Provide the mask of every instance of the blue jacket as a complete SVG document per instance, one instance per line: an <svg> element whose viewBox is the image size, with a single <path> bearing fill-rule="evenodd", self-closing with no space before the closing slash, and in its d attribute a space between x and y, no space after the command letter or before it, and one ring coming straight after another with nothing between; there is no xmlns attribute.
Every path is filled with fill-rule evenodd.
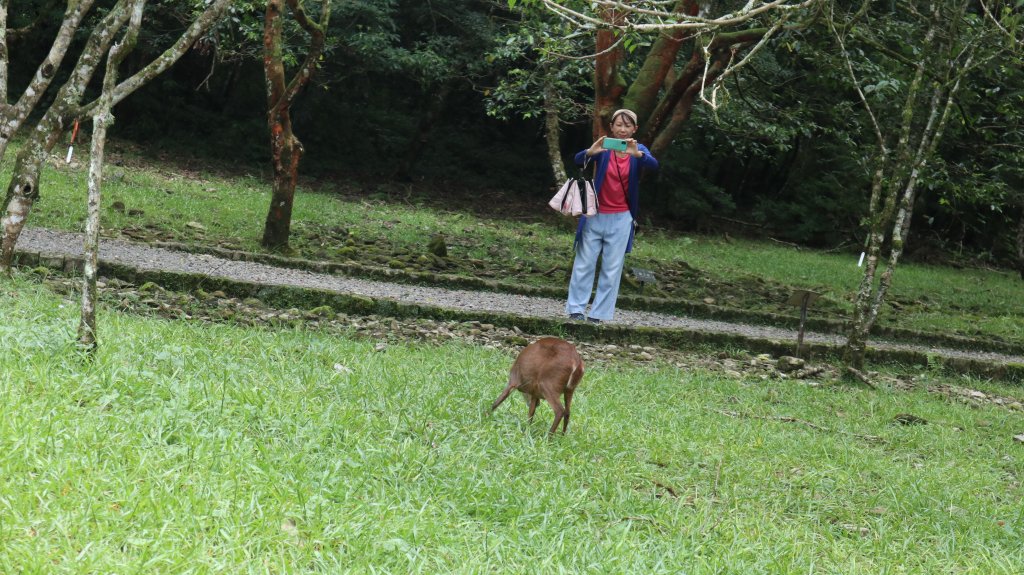
<svg viewBox="0 0 1024 575"><path fill-rule="evenodd" d="M658 162L644 145L638 143L638 148L643 154L640 158L632 157L630 163L627 202L634 224L631 230L625 253L631 252L634 238L635 226L638 217L639 199L639 182L643 169L657 170L659 166ZM598 201L600 205L600 195L612 152L607 149L589 158L590 161L597 161L594 180L595 192L598 197ZM581 215L576 235L574 246L581 240L583 228L587 217ZM585 148L575 155L575 163L581 167L588 159Z"/></svg>

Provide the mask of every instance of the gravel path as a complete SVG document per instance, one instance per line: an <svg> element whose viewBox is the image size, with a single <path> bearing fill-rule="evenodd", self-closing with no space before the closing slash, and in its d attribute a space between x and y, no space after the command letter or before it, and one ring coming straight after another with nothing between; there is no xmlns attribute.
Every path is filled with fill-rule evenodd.
<svg viewBox="0 0 1024 575"><path fill-rule="evenodd" d="M103 239L100 248L100 259L142 269L192 273L269 285L283 285L305 287L393 300L407 304L467 310L478 310L547 318L564 316L564 300L530 296L399 284L276 267L259 263L228 260L208 255L197 255L118 240ZM712 333L725 333L755 338L796 342L796 330L690 318L642 311L617 310L614 325L672 328ZM51 255L82 255L82 234L27 227L19 239L18 250ZM937 356L974 359L999 363L1024 363L1024 357L994 353L978 352L878 341L872 341L870 346L881 349L910 350L933 354ZM837 335L807 332L804 342L840 345L844 340Z"/></svg>

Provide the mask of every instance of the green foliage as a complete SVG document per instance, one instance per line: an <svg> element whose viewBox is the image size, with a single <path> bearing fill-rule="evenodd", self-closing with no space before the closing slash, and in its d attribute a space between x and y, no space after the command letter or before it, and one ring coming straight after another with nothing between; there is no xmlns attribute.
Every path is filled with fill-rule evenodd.
<svg viewBox="0 0 1024 575"><path fill-rule="evenodd" d="M1024 216L1024 74L1020 67L1004 64L982 69L972 79L958 103L962 112L957 120L950 123L949 136L942 147L934 171L930 172L926 183L930 192L922 209L926 218L929 243L945 250L960 250L964 244L973 246L995 261L1004 261L1015 254L1014 233L1019 219Z"/></svg>
<svg viewBox="0 0 1024 575"><path fill-rule="evenodd" d="M294 109L295 130L306 147L302 173L341 180L392 177L407 159L422 151L418 164L401 176L412 181L499 183L521 194L546 191L547 163L539 137L545 87L554 90L567 148L578 149L591 141L588 128L571 124L590 115L593 61L569 59L593 52L593 29L568 26L535 1L487 2L388 0L335 0L327 50L320 73ZM860 242L874 142L870 124L850 87L828 31L817 25L784 31L721 89L719 111L698 105L674 147L662 155L662 176L644 183L643 216L681 229L714 228L726 218L754 224L743 229L818 247ZM909 249L953 250L1003 264L1013 255L1013 229L1022 209L1022 70L1019 51L973 72L959 97L943 143L924 174ZM268 156L265 91L259 60L264 3L247 0L234 3L230 16L175 68L118 105L114 134L148 144L153 152L242 163L255 173ZM871 4L866 18L852 29L855 70L870 101L884 112L883 125L892 125L911 72L906 60L915 56L912 40L923 33L914 2ZM9 9L12 94L32 76L63 8L58 2L14 2ZM138 50L139 62L162 51L201 1L150 1ZM620 69L624 82L633 79L650 39L630 32L623 43L632 49ZM1020 9L1012 1L986 3L1010 34L1019 29ZM986 51L1008 44L1008 37L1000 32L984 40ZM296 29L287 29L289 62L295 62ZM590 10L589 3L571 2L571 7ZM963 25L977 25L975 13ZM75 42L84 42L87 25ZM318 12L318 0L306 5Z"/></svg>
<svg viewBox="0 0 1024 575"><path fill-rule="evenodd" d="M993 19L956 3L938 3L935 9L944 13L935 40L924 40L926 26L913 3L893 3L890 13L869 12L866 21L854 28L850 38L856 49L855 69L862 76L865 90L892 83L893 99L877 98L878 89L868 94L892 153L887 164L876 162L888 170L886 185L903 187L909 169L896 140L904 135L892 128L900 123L906 112L903 107L916 61L924 63L926 89L913 104L910 148L915 148L926 121L927 103L934 86L961 86L936 153L927 158L926 168L919 174L916 229L922 233L908 247L926 255L936 248L953 251L969 243L988 258L1005 261L1015 252L1012 237L1024 203L1019 189L1024 179L1019 167L1024 147L1024 115L1020 113L1022 79L1019 50L1006 48L1005 26L1018 17L1003 11L1004 3L997 1L985 7L1004 17L1004 23L993 26ZM874 141L874 132L865 131L862 141ZM964 54L972 54L971 67L965 67ZM895 36L906 39L901 43L886 42ZM962 62L946 72L948 62Z"/></svg>
<svg viewBox="0 0 1024 575"><path fill-rule="evenodd" d="M544 156L530 157L536 126L516 121L505 127L487 119L476 86L489 84L490 65L480 56L494 45L504 15L489 5L446 1L420 2L389 0L358 2L334 1L327 52L314 81L293 108L293 126L306 151L301 169L304 174L345 174L358 177L392 175L417 153L423 154L405 177L485 181L497 175L515 185L533 185L532 175L545 169ZM225 40L217 63L192 57L176 68L163 87L144 88L120 107L117 133L182 153L236 161L256 162L268 158L263 75L259 57L262 16L258 2L239 5L233 17L218 32ZM508 178L506 174L525 174L527 178Z"/></svg>
<svg viewBox="0 0 1024 575"><path fill-rule="evenodd" d="M525 6L516 13L521 18L517 26L511 27L506 34L484 58L498 69L491 71L498 84L484 92L486 111L489 116L505 120L517 116L526 119L542 117L550 106L564 123L589 116L587 100L592 89L592 62L586 57L592 49L592 38L572 29L563 21L542 8Z"/></svg>
<svg viewBox="0 0 1024 575"><path fill-rule="evenodd" d="M716 113L708 107L699 106L672 150L663 159L653 206L647 202L651 195L645 193L645 210L651 208L689 225L707 229L734 228L728 221L741 220L749 224L740 229L745 233L761 233L805 244L833 246L848 241L864 209L867 172L858 159L861 152L851 137L860 126L852 102L835 102L835 79L818 71L817 59L828 55L813 44L818 38L802 36L780 41L780 50L759 52L742 75L734 76L724 87L723 107Z"/></svg>
<svg viewBox="0 0 1024 575"><path fill-rule="evenodd" d="M327 76L342 82L362 73L398 76L416 83L425 91L454 79L479 73L485 67L478 54L490 46L496 26L486 7L474 5L468 8L463 3L452 0L440 0L427 3L404 0L373 0L368 2L341 2L334 22L341 52L338 59L325 65Z"/></svg>
<svg viewBox="0 0 1024 575"><path fill-rule="evenodd" d="M685 228L703 230L713 228L712 216L730 217L736 215L736 206L733 197L707 177L705 169L710 159L692 133L688 131L677 140L678 144L671 149L668 154L659 159L661 166L657 177L645 182L642 197L641 219L650 218L652 214L660 219L672 221Z"/></svg>

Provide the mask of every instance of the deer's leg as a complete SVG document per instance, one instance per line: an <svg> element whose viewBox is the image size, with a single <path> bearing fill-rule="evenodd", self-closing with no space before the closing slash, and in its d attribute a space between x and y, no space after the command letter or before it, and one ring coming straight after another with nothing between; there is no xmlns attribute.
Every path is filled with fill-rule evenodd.
<svg viewBox="0 0 1024 575"><path fill-rule="evenodd" d="M563 422L563 426L562 430L564 435L566 433L571 413L571 403L574 391L573 389L567 388L564 393L565 407Z"/></svg>
<svg viewBox="0 0 1024 575"><path fill-rule="evenodd" d="M528 421L532 423L535 413L537 407L539 403L539 398L534 396L525 396L528 404Z"/></svg>
<svg viewBox="0 0 1024 575"><path fill-rule="evenodd" d="M553 434L556 431L559 424L566 415L565 410L556 394L551 393L549 394L545 394L545 398L555 414L555 418L549 431L549 435Z"/></svg>

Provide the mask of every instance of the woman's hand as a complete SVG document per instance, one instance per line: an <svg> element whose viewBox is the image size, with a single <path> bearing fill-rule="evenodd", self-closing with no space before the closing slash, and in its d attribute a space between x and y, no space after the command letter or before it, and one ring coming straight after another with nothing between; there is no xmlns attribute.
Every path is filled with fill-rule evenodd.
<svg viewBox="0 0 1024 575"><path fill-rule="evenodd" d="M642 157L643 153L639 149L637 140L631 138L626 140L627 147L626 152L632 156L638 158Z"/></svg>
<svg viewBox="0 0 1024 575"><path fill-rule="evenodd" d="M606 136L602 136L593 143L591 147L587 150L586 154L589 158L589 156L593 156L599 153L603 150L603 142Z"/></svg>

